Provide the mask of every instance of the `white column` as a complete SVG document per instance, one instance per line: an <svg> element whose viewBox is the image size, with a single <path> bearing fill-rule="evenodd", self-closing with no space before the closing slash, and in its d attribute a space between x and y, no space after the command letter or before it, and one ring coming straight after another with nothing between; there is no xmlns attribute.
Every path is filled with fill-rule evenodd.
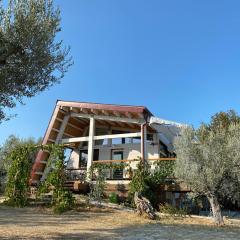
<svg viewBox="0 0 240 240"><path fill-rule="evenodd" d="M146 124L142 124L141 127L141 157L144 162L147 158L147 152L146 145L147 135L147 131Z"/></svg>
<svg viewBox="0 0 240 240"><path fill-rule="evenodd" d="M95 120L92 116L90 119L89 129L89 133L88 148L88 155L87 168L88 173L92 164L94 151L94 142L95 126Z"/></svg>
<svg viewBox="0 0 240 240"><path fill-rule="evenodd" d="M145 124L144 127L144 158L146 162L148 158L147 143L147 124Z"/></svg>

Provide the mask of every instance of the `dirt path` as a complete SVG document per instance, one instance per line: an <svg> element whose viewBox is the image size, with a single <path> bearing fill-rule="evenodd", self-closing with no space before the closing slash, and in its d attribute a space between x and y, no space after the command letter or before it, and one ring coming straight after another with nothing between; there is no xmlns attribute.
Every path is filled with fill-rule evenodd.
<svg viewBox="0 0 240 240"><path fill-rule="evenodd" d="M16 209L3 206L0 206L0 239L138 239L145 240L143 239L176 240L205 240L240 239L240 228L232 227L216 228L212 226L201 226L198 224L210 224L210 220L202 219L188 218L173 220L164 218L159 222L153 222L140 218L133 213L106 209L94 209L91 211L87 210L71 211L63 215L53 215L49 210L37 208L30 208Z"/></svg>

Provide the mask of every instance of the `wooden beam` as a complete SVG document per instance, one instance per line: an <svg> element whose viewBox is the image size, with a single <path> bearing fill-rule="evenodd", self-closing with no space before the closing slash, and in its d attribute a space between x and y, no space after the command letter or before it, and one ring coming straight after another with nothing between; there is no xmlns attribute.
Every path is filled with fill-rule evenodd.
<svg viewBox="0 0 240 240"><path fill-rule="evenodd" d="M142 119L132 119L120 117L109 116L101 115L98 115L94 116L94 117L95 119L111 121L118 122L126 122L138 124L141 124L145 121ZM94 115L89 114L73 113L71 113L71 117L85 118L89 118L93 117L93 116Z"/></svg>
<svg viewBox="0 0 240 240"><path fill-rule="evenodd" d="M141 132L136 132L138 133L131 133L119 134L105 135L95 136L94 139L95 140L107 139L122 138L126 138L137 137L141 136Z"/></svg>
<svg viewBox="0 0 240 240"><path fill-rule="evenodd" d="M78 130L84 131L83 130L83 128L81 128L73 124L69 123L67 125L72 127Z"/></svg>
<svg viewBox="0 0 240 240"><path fill-rule="evenodd" d="M66 115L63 120L61 124L61 126L56 139L56 143L59 143L62 138L66 127L70 117L70 115Z"/></svg>
<svg viewBox="0 0 240 240"><path fill-rule="evenodd" d="M77 137L73 135L65 132L64 133L63 135L67 136L71 138Z"/></svg>
<svg viewBox="0 0 240 240"><path fill-rule="evenodd" d="M136 132L138 133L132 133L118 134L106 135L94 136L93 139L94 140L108 139L121 138L126 138L137 137L141 136L141 132ZM62 139L61 143L69 143L78 142L89 141L89 137L76 137L74 138Z"/></svg>
<svg viewBox="0 0 240 240"><path fill-rule="evenodd" d="M125 114L128 118L132 118L132 117L131 113L127 112Z"/></svg>
<svg viewBox="0 0 240 240"><path fill-rule="evenodd" d="M62 139L61 142L63 144L67 143L82 142L90 140L89 139L88 135L87 137L78 137L70 138Z"/></svg>
<svg viewBox="0 0 240 240"><path fill-rule="evenodd" d="M93 164L102 163L115 163L128 162L139 161L139 159L124 159L122 160L101 160L93 161ZM150 161L174 161L178 159L175 158L150 158L146 160Z"/></svg>
<svg viewBox="0 0 240 240"><path fill-rule="evenodd" d="M80 108L80 111L86 114L88 114L88 110L84 108Z"/></svg>
<svg viewBox="0 0 240 240"><path fill-rule="evenodd" d="M56 118L56 120L62 122L64 120L60 118Z"/></svg>
<svg viewBox="0 0 240 240"><path fill-rule="evenodd" d="M124 159L122 160L101 160L93 161L93 164L102 163L115 163L128 162L139 161L139 159Z"/></svg>
<svg viewBox="0 0 240 240"><path fill-rule="evenodd" d="M174 161L178 159L176 158L149 158L146 160L151 161Z"/></svg>
<svg viewBox="0 0 240 240"><path fill-rule="evenodd" d="M53 131L58 132L59 132L59 129L53 128L52 129Z"/></svg>

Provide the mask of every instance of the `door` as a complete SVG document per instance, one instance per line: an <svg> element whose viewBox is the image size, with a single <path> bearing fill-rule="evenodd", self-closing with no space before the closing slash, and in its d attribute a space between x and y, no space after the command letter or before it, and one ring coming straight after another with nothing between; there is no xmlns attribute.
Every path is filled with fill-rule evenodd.
<svg viewBox="0 0 240 240"><path fill-rule="evenodd" d="M117 179L115 180L122 179L123 179L123 169L113 169L112 172L112 179ZM115 160L123 160L123 151L121 150L112 150L112 159ZM120 166L123 164L121 163L117 163L115 164Z"/></svg>

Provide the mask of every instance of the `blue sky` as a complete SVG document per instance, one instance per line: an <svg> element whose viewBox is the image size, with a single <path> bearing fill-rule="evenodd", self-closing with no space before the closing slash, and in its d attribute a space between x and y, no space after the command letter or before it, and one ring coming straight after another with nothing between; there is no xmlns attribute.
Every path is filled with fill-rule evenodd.
<svg viewBox="0 0 240 240"><path fill-rule="evenodd" d="M11 113L17 113L18 116L0 125L0 143L4 141L8 135L15 134L20 137L39 137L43 135L57 99L147 106L153 114L166 119L192 124L196 127L203 121L208 121L211 115L218 111L232 109L240 112L240 16L240 1L208 0L195 1L181 0L171 0L167 1L159 0L67 0L56 0L55 4L60 6L62 13L62 31L59 36L65 44L71 46L71 52L75 62L60 84L33 98L25 100L26 105L15 108Z"/></svg>

